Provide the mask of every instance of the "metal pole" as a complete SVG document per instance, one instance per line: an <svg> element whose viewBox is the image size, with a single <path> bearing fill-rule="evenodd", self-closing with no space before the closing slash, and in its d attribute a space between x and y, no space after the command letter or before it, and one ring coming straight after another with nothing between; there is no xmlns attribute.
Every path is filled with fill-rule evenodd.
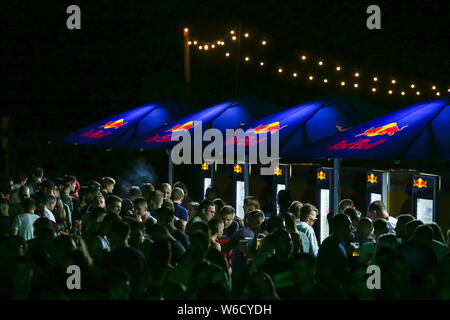
<svg viewBox="0 0 450 320"><path fill-rule="evenodd" d="M339 184L340 186L339 179L339 173L342 159L334 159L333 181L333 212L335 216L338 212L339 202L340 197L340 193Z"/></svg>
<svg viewBox="0 0 450 320"><path fill-rule="evenodd" d="M237 51L236 58L235 77L235 97L238 96L239 90L239 73L240 59L240 55L241 29L242 22L240 20L239 25L239 26L237 34Z"/></svg>
<svg viewBox="0 0 450 320"><path fill-rule="evenodd" d="M171 160L171 150L167 150L168 158L168 182L172 187L173 183L173 175L174 171L173 164Z"/></svg>
<svg viewBox="0 0 450 320"><path fill-rule="evenodd" d="M190 61L189 42L189 30L190 29L186 28L184 30L184 64L185 82L188 84L190 84Z"/></svg>

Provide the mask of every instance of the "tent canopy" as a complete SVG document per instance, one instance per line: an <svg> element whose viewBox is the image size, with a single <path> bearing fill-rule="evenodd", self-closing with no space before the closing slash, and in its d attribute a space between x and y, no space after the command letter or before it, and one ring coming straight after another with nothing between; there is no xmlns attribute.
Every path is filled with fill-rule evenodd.
<svg viewBox="0 0 450 320"><path fill-rule="evenodd" d="M143 134L146 132L154 130L186 114L187 105L174 101L164 101L166 102L155 103L144 105L110 117L93 124L85 127L56 140L62 142L91 145L99 147L113 147L122 143L135 136Z"/></svg>
<svg viewBox="0 0 450 320"><path fill-rule="evenodd" d="M301 149L292 150L285 156L292 159L297 158L313 159L328 158L351 159L433 159L437 158L450 159L450 114L449 99L445 98L419 103L368 122L308 145Z"/></svg>

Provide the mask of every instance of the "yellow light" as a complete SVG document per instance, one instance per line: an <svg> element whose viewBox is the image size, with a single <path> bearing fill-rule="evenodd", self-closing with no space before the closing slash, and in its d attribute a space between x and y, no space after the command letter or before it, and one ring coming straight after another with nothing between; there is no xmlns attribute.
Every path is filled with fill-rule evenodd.
<svg viewBox="0 0 450 320"><path fill-rule="evenodd" d="M225 57L227 57L231 56L230 55L229 51L228 53L227 51L225 55L227 56Z"/></svg>
<svg viewBox="0 0 450 320"><path fill-rule="evenodd" d="M249 33L245 33L244 36L244 37L248 38L249 37Z"/></svg>
<svg viewBox="0 0 450 320"><path fill-rule="evenodd" d="M378 81L378 77L374 77L373 80L373 81L377 82Z"/></svg>
<svg viewBox="0 0 450 320"><path fill-rule="evenodd" d="M329 82L328 81L326 78L322 81L325 83Z"/></svg>
<svg viewBox="0 0 450 320"><path fill-rule="evenodd" d="M358 83L355 83L354 86L356 88L358 88Z"/></svg>
<svg viewBox="0 0 450 320"><path fill-rule="evenodd" d="M434 84L432 87L432 90L436 90L436 86Z"/></svg>
<svg viewBox="0 0 450 320"><path fill-rule="evenodd" d="M355 77L359 77L359 73L358 72L354 74Z"/></svg>
<svg viewBox="0 0 450 320"><path fill-rule="evenodd" d="M186 33L190 30L188 28L184 28L184 32Z"/></svg>
<svg viewBox="0 0 450 320"><path fill-rule="evenodd" d="M440 96L440 92L436 92L436 95L439 96Z"/></svg>
<svg viewBox="0 0 450 320"><path fill-rule="evenodd" d="M260 65L263 66L264 64L264 62L260 62Z"/></svg>
<svg viewBox="0 0 450 320"><path fill-rule="evenodd" d="M404 97L405 93L404 90L403 92L402 90L401 95L403 95Z"/></svg>
<svg viewBox="0 0 450 320"><path fill-rule="evenodd" d="M340 65L339 67L338 65L336 68L337 71L340 71L341 69Z"/></svg>
<svg viewBox="0 0 450 320"><path fill-rule="evenodd" d="M319 61L318 64L320 66L324 65L323 64L323 61Z"/></svg>
<svg viewBox="0 0 450 320"><path fill-rule="evenodd" d="M245 61L249 61L251 59L249 57L245 57Z"/></svg>
<svg viewBox="0 0 450 320"><path fill-rule="evenodd" d="M448 92L450 92L450 88L448 88Z"/></svg>
<svg viewBox="0 0 450 320"><path fill-rule="evenodd" d="M394 92L391 90L389 90L388 93L391 94Z"/></svg>
<svg viewBox="0 0 450 320"><path fill-rule="evenodd" d="M213 44L212 43L211 48L215 48L215 45Z"/></svg>
<svg viewBox="0 0 450 320"><path fill-rule="evenodd" d="M302 60L306 60L306 56L304 55L302 55L301 58Z"/></svg>
<svg viewBox="0 0 450 320"><path fill-rule="evenodd" d="M313 76L309 76L308 78L309 80L313 80L314 79Z"/></svg>
<svg viewBox="0 0 450 320"><path fill-rule="evenodd" d="M342 81L341 84L341 86L345 86L345 81Z"/></svg>
<svg viewBox="0 0 450 320"><path fill-rule="evenodd" d="M372 88L372 92L376 92L376 88Z"/></svg>
<svg viewBox="0 0 450 320"><path fill-rule="evenodd" d="M233 36L232 39L234 41L237 39L236 36Z"/></svg>
<svg viewBox="0 0 450 320"><path fill-rule="evenodd" d="M411 84L410 88L411 86L411 88L415 88L415 84Z"/></svg>
<svg viewBox="0 0 450 320"><path fill-rule="evenodd" d="M193 44L196 45L197 45L197 41L194 41Z"/></svg>
<svg viewBox="0 0 450 320"><path fill-rule="evenodd" d="M261 45L266 45L267 42L265 40L261 42L263 44Z"/></svg>
<svg viewBox="0 0 450 320"><path fill-rule="evenodd" d="M396 82L396 80L394 79L390 82L393 84L397 83Z"/></svg>
<svg viewBox="0 0 450 320"><path fill-rule="evenodd" d="M192 41L188 41L188 45L191 45L192 43Z"/></svg>
<svg viewBox="0 0 450 320"><path fill-rule="evenodd" d="M278 70L279 73L282 73L283 71L282 67L281 69L280 67Z"/></svg>
<svg viewBox="0 0 450 320"><path fill-rule="evenodd" d="M206 50L208 50L208 45L205 45L204 48Z"/></svg>
<svg viewBox="0 0 450 320"><path fill-rule="evenodd" d="M204 48L201 46L199 46L199 50L202 50Z"/></svg>
<svg viewBox="0 0 450 320"><path fill-rule="evenodd" d="M217 44L220 45L221 43L221 41L217 41Z"/></svg>
<svg viewBox="0 0 450 320"><path fill-rule="evenodd" d="M232 35L236 33L234 32L236 31L232 30L230 32Z"/></svg>
<svg viewBox="0 0 450 320"><path fill-rule="evenodd" d="M293 73L293 77L297 77L299 75L297 73Z"/></svg>
<svg viewBox="0 0 450 320"><path fill-rule="evenodd" d="M416 95L420 95L420 91L418 91L417 90Z"/></svg>

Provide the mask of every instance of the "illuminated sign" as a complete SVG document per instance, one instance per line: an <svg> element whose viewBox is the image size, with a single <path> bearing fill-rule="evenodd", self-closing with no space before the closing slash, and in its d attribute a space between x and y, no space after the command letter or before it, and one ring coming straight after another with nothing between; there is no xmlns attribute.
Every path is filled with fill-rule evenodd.
<svg viewBox="0 0 450 320"><path fill-rule="evenodd" d="M194 120L183 124L177 125L165 131L166 132L170 132L161 136L160 137L157 133L156 135L149 138L149 139L145 140L146 143L155 142L161 143L164 142L170 142L171 140L172 133L180 132L184 132L188 131L194 127Z"/></svg>
<svg viewBox="0 0 450 320"><path fill-rule="evenodd" d="M409 126L408 125L399 128L396 122L394 122L389 124L375 128L373 127L355 136L356 137L364 136L369 138L361 138L355 141L348 142L348 140L344 140L328 148L330 150L347 150L345 149L354 150L368 150L373 148L387 141L389 139L382 139L373 142L370 138L373 137L386 135L391 136Z"/></svg>
<svg viewBox="0 0 450 320"><path fill-rule="evenodd" d="M83 137L98 139L102 138L107 135L111 133L111 131L101 130L94 131L92 129L88 131L81 134L80 136ZM124 119L120 119L115 121L110 121L103 125L99 126L99 128L108 129L112 129L114 128L116 130L124 125L128 123L129 122L124 122Z"/></svg>
<svg viewBox="0 0 450 320"><path fill-rule="evenodd" d="M242 167L238 165L235 165L234 168L234 172L237 173L241 173L242 171Z"/></svg>
<svg viewBox="0 0 450 320"><path fill-rule="evenodd" d="M280 128L280 122L275 122L265 125L260 125L253 129L252 131L256 134L265 133L269 133L273 134L273 131L277 131L282 129L288 125L281 126Z"/></svg>
<svg viewBox="0 0 450 320"><path fill-rule="evenodd" d="M282 175L282 170L279 168L275 168L274 170L274 174L279 176Z"/></svg>
<svg viewBox="0 0 450 320"><path fill-rule="evenodd" d="M321 172L317 173L317 179L321 180L325 180L326 179L326 175L323 171L319 171Z"/></svg>
<svg viewBox="0 0 450 320"><path fill-rule="evenodd" d="M95 130L91 130L89 131L82 134L81 133L81 137L85 137L99 139L111 133L111 130L110 132L106 132L103 130L99 130L95 132L93 131Z"/></svg>
<svg viewBox="0 0 450 320"><path fill-rule="evenodd" d="M208 164L207 163L203 163L202 166L202 170L207 171L208 169Z"/></svg>
<svg viewBox="0 0 450 320"><path fill-rule="evenodd" d="M373 183L371 184L376 183L377 183L377 176L375 176L372 172L372 174L368 176L368 182Z"/></svg>
<svg viewBox="0 0 450 320"><path fill-rule="evenodd" d="M420 189L423 188L427 188L427 181L422 179L423 178L418 178L420 179L414 180L413 187L416 187Z"/></svg>

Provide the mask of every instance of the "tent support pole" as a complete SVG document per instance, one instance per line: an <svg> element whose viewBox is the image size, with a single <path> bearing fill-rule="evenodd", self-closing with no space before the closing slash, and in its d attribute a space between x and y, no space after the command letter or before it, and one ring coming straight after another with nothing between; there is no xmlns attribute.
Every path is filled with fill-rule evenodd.
<svg viewBox="0 0 450 320"><path fill-rule="evenodd" d="M173 183L173 174L174 172L173 163L171 159L171 150L167 150L168 160L168 182L172 187Z"/></svg>
<svg viewBox="0 0 450 320"><path fill-rule="evenodd" d="M340 196L340 192L339 185L340 187L339 178L339 173L342 160L343 159L334 159L333 182L333 198L332 196L333 202L333 211L334 215L338 214L339 202Z"/></svg>

